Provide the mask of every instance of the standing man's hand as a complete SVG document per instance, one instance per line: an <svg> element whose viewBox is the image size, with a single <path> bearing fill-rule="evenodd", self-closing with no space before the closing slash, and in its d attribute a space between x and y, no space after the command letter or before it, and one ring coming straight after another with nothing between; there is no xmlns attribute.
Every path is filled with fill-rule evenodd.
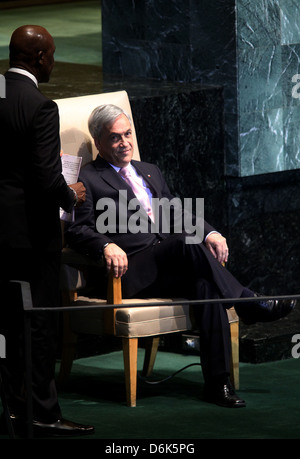
<svg viewBox="0 0 300 459"><path fill-rule="evenodd" d="M80 207L85 201L86 197L86 189L83 184L82 182L77 182L77 183L69 185L75 192L76 194L76 207Z"/></svg>

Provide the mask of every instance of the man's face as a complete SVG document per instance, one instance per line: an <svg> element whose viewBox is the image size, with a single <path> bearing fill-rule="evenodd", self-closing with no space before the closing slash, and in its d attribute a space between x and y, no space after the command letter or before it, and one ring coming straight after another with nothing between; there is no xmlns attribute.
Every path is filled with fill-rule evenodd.
<svg viewBox="0 0 300 459"><path fill-rule="evenodd" d="M133 155L133 141L131 124L126 116L123 114L117 117L113 123L105 125L102 130L101 137L99 140L95 140L95 143L101 157L113 165L120 167L126 167L130 162Z"/></svg>

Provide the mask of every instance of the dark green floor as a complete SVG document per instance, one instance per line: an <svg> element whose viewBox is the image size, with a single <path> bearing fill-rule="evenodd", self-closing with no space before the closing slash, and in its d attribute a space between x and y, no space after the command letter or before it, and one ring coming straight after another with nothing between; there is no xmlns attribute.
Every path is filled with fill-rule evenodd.
<svg viewBox="0 0 300 459"><path fill-rule="evenodd" d="M148 385L139 379L137 408L126 407L123 368L122 353L118 351L97 357L86 358L75 361L68 388L59 392L61 408L65 417L80 422L93 424L96 429L95 435L83 439L140 439L171 439L175 440L204 439L300 439L300 391L299 378L300 362L297 358L262 364L240 364L241 387L238 394L247 401L247 407L240 409L227 409L206 403L202 399L203 380L200 366L190 367L171 379L159 385ZM152 380L161 380L191 363L198 363L198 357L159 352ZM139 360L141 366L144 351L140 349Z"/></svg>
<svg viewBox="0 0 300 459"><path fill-rule="evenodd" d="M117 351L105 355L80 359L75 361L69 383L68 389L58 391L64 418L95 425L96 434L82 439L103 439L105 444L110 444L110 440L122 439L127 441L157 439L165 440L236 439L300 439L300 388L299 381L300 359L291 359L261 364L240 364L241 387L238 393L247 401L247 408L228 409L205 403L202 399L203 380L200 366L193 366L183 371L173 378L159 385L148 385L139 379L137 408L126 407L124 385L122 353ZM159 352L155 367L154 380L163 379L191 363L198 363L198 357ZM139 366L142 366L143 352L142 348L139 352Z"/></svg>
<svg viewBox="0 0 300 459"><path fill-rule="evenodd" d="M159 439L163 440L238 439L300 439L300 387L299 383L300 359L291 359L257 365L240 363L241 387L238 394L247 401L247 408L229 409L206 403L202 399L203 380L200 366L192 366L171 379L159 385L148 385L140 380L138 384L138 399L136 408L126 407L123 373L122 353L118 351L105 355L75 360L68 388L58 393L64 417L76 421L95 425L96 434L82 439L91 439L114 440L118 439L129 440ZM155 366L154 379L163 379L191 363L198 363L198 357L159 352ZM139 352L139 364L142 365L143 352L142 348Z"/></svg>
<svg viewBox="0 0 300 459"><path fill-rule="evenodd" d="M124 390L122 352L115 352L111 354L77 360L74 365L70 383L71 392L60 392L61 403L65 416L96 425L96 438L111 439L240 439L300 439L300 388L299 381L300 359L291 359L263 364L240 364L241 387L238 393L247 401L247 407L239 409L228 409L202 402L202 378L201 367L194 366L180 373L174 378L162 384L154 386L139 382L137 408L126 407ZM159 352L155 368L154 379L162 379L191 363L198 363L198 357ZM139 350L140 359L142 364L143 350Z"/></svg>

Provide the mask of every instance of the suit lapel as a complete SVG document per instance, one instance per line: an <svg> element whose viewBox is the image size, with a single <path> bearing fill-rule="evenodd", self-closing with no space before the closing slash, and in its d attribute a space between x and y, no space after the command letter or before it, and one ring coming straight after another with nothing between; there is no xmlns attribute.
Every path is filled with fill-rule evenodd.
<svg viewBox="0 0 300 459"><path fill-rule="evenodd" d="M98 172L100 176L108 185L112 187L118 191L121 189L127 189L127 197L128 201L136 197L132 190L130 186L126 184L124 180L120 177L113 167L99 156L97 156L95 163L95 167Z"/></svg>
<svg viewBox="0 0 300 459"><path fill-rule="evenodd" d="M126 184L122 178L118 174L113 167L112 167L104 160L98 155L95 161L95 169L99 172L100 176L104 181L117 190L123 189L127 189L127 194L128 200L135 198L135 195L132 190L130 186ZM146 163L138 161L132 160L132 165L136 168L137 172L141 175L151 190L151 191L156 198L158 195L159 186L156 182L155 176L149 173L149 168Z"/></svg>

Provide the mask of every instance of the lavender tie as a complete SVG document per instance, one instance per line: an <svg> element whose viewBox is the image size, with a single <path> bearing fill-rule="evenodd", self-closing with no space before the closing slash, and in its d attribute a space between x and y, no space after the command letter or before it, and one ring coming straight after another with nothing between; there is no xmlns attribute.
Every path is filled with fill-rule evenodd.
<svg viewBox="0 0 300 459"><path fill-rule="evenodd" d="M130 170L127 169L129 168L124 167L119 170L119 174L123 177L126 182L132 189L137 198L141 203L146 212L151 219L153 219L153 215L149 197L145 189L137 182L132 178Z"/></svg>

